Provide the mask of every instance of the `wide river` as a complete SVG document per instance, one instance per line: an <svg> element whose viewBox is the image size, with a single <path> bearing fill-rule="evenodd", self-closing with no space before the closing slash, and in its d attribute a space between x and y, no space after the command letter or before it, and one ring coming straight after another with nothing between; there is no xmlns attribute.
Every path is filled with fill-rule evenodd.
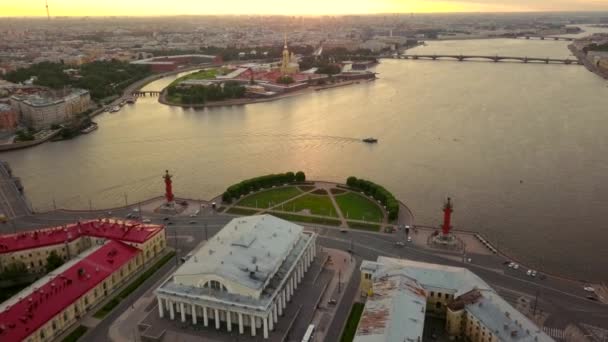
<svg viewBox="0 0 608 342"><path fill-rule="evenodd" d="M304 170L310 179L344 182L349 175L367 178L384 185L411 208L418 224L437 226L441 221L441 206L447 195L453 197L455 205L454 227L480 231L511 253L544 269L587 279L608 279L608 224L608 89L605 81L580 66L479 62L384 60L376 69L380 76L377 81L301 95L268 103L201 110L175 108L157 104L157 98L144 98L114 114L104 114L96 118L100 130L70 141L47 143L34 148L1 154L23 181L28 196L37 210L49 210L54 200L59 208L88 208L90 199L95 208L123 205L127 193L129 203L163 194L162 174L166 168L172 172L177 196L208 199L222 192L229 185L249 177L291 170ZM536 57L568 57L567 41L483 40L434 42L409 53L494 54ZM147 85L145 89L160 90L176 77L169 77ZM369 135L380 139L377 145L366 145L359 140Z"/></svg>

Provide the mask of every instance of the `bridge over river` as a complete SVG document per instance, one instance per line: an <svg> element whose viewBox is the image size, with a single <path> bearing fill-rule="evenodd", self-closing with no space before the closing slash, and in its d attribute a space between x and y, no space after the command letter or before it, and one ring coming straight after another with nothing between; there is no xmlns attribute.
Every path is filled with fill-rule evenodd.
<svg viewBox="0 0 608 342"><path fill-rule="evenodd" d="M411 55L405 54L403 55L393 55L392 58L399 59L407 59L418 60L422 59L431 60L441 60L450 59L459 61L474 60L485 60L493 62L509 61L513 61L527 63L532 62L548 64L552 63L555 64L578 65L582 64L578 60L572 59L547 58L531 57L522 57L493 55L462 55L440 54L429 54Z"/></svg>

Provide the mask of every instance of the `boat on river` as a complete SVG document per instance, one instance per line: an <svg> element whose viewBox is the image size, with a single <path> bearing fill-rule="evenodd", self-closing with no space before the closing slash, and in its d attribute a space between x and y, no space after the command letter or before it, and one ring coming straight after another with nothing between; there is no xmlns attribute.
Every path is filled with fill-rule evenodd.
<svg viewBox="0 0 608 342"><path fill-rule="evenodd" d="M120 106L116 105L117 106L113 106L109 111L110 113L114 113L120 111Z"/></svg>
<svg viewBox="0 0 608 342"><path fill-rule="evenodd" d="M80 131L82 135L83 134L87 134L92 132L98 129L98 125L96 123L92 122L90 125Z"/></svg>
<svg viewBox="0 0 608 342"><path fill-rule="evenodd" d="M378 141L378 139L371 137L367 137L369 138L362 139L363 142L373 144L373 143L377 143Z"/></svg>

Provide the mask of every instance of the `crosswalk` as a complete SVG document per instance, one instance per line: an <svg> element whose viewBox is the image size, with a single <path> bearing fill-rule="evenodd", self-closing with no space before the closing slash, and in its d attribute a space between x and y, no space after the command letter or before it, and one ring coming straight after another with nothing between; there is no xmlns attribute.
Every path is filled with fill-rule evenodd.
<svg viewBox="0 0 608 342"><path fill-rule="evenodd" d="M548 335L554 339L560 341L566 341L566 336L563 329L554 328L548 327L543 327L543 331Z"/></svg>

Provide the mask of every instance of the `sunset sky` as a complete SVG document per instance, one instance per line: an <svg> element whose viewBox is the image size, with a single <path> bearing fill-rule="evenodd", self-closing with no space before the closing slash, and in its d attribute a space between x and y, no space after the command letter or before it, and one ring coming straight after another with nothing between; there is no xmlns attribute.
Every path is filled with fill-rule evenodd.
<svg viewBox="0 0 608 342"><path fill-rule="evenodd" d="M608 11L608 0L411 0L254 0L120 0L48 0L52 16L96 16L119 15L140 16L195 14L199 15L212 14L275 14L298 15L386 13L436 12L484 12L559 11ZM44 0L0 0L0 16L46 16Z"/></svg>

